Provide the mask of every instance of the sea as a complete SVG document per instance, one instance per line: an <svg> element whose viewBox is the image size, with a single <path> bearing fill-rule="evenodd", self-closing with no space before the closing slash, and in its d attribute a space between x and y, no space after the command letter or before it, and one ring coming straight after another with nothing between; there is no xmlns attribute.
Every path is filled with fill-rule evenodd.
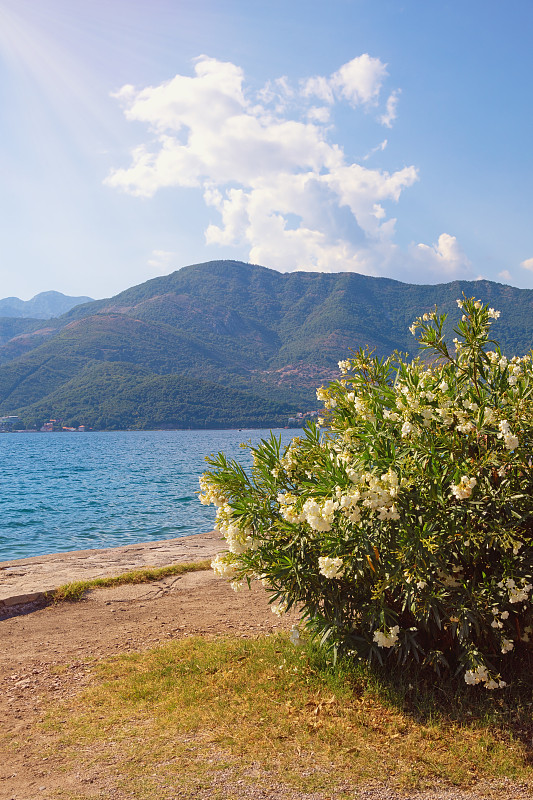
<svg viewBox="0 0 533 800"><path fill-rule="evenodd" d="M251 465L251 453L239 445L250 441L254 446L270 436L270 430L240 430L0 433L0 510L0 561L75 550L115 547L202 533L214 529L215 507L202 505L197 498L199 476L208 468L204 457L221 452L239 461L245 469ZM280 429L272 432L286 444L302 430Z"/></svg>

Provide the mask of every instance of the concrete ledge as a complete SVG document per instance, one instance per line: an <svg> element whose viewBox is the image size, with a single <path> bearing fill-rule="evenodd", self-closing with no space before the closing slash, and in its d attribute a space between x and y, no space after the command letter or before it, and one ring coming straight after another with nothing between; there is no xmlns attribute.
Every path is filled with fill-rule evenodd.
<svg viewBox="0 0 533 800"><path fill-rule="evenodd" d="M219 532L213 532L153 542L135 544L114 548L74 551L0 562L0 610L42 601L46 594L69 582L112 576L143 567L161 567L179 563L199 561L211 558L225 548Z"/></svg>

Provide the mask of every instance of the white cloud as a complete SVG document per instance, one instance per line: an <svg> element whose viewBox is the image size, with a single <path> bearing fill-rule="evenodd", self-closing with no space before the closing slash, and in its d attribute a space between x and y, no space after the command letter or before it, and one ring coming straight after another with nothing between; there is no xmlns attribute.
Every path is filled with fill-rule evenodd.
<svg viewBox="0 0 533 800"><path fill-rule="evenodd" d="M340 94L354 106L361 104L376 104L383 82L388 75L386 67L378 58L371 57L366 53L343 65L332 77L330 83Z"/></svg>
<svg viewBox="0 0 533 800"><path fill-rule="evenodd" d="M446 281L455 278L466 277L470 263L455 237L443 232L439 237L438 242L431 246L421 243L410 247L411 256L438 280Z"/></svg>
<svg viewBox="0 0 533 800"><path fill-rule="evenodd" d="M160 250L153 250L152 254L147 263L148 265L155 273L163 275L168 274L176 260L176 253L170 251Z"/></svg>
<svg viewBox="0 0 533 800"><path fill-rule="evenodd" d="M333 104L334 100L334 93L329 79L322 76L315 76L304 81L302 85L302 93L304 97L316 97L326 103Z"/></svg>
<svg viewBox="0 0 533 800"><path fill-rule="evenodd" d="M388 144L388 140L384 139L381 143L374 147L363 157L362 161L367 161L373 155L378 152L384 151Z"/></svg>
<svg viewBox="0 0 533 800"><path fill-rule="evenodd" d="M521 262L520 266L525 269L532 271L533 271L533 258L529 258Z"/></svg>
<svg viewBox="0 0 533 800"><path fill-rule="evenodd" d="M391 128L393 123L397 116L397 109L399 98L400 90L394 90L389 96L386 105L386 112L380 117L380 121L385 127Z"/></svg>
<svg viewBox="0 0 533 800"><path fill-rule="evenodd" d="M312 106L307 113L307 119L312 122L325 123L329 121L330 117L330 111L328 107L322 106Z"/></svg>
<svg viewBox="0 0 533 800"><path fill-rule="evenodd" d="M504 280L509 282L513 281L512 275L507 269L503 270L498 273L498 277Z"/></svg>
<svg viewBox="0 0 533 800"><path fill-rule="evenodd" d="M363 54L342 65L339 70L328 78L324 76L315 76L302 81L302 95L307 98L316 97L328 104L333 104L337 96L346 100L354 107L361 105L373 105L377 104L382 85L388 74L386 67L379 59ZM390 96L389 101L393 102Z"/></svg>
<svg viewBox="0 0 533 800"><path fill-rule="evenodd" d="M271 82L256 94L246 89L244 72L238 66L203 56L195 61L194 77L179 75L159 85L138 90L128 85L116 93L128 119L147 123L151 132L150 141L134 149L130 166L114 170L107 179L107 184L135 195L150 197L163 187L201 188L206 205L217 215L206 228L207 244L247 246L249 260L284 270L304 269L326 271L352 270L377 275L394 262L403 262L393 241L396 219L390 215L390 206L399 202L402 192L419 179L414 165L391 172L350 161L339 144L331 140L333 128L327 126L333 104L346 101L352 106L376 108L387 73L386 64L365 54L348 62L329 78L316 76L300 83L298 91L294 91L285 77ZM417 245L416 258L434 271L455 274L468 263L454 237L442 234L436 246ZM381 120L393 121L396 93L391 93ZM373 150L384 150L386 139ZM318 96L326 106L313 104Z"/></svg>

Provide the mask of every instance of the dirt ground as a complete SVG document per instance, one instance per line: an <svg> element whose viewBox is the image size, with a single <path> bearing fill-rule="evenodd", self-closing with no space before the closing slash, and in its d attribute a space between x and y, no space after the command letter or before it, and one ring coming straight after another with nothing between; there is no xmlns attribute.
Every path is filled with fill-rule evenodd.
<svg viewBox="0 0 533 800"><path fill-rule="evenodd" d="M0 755L0 800L37 800L67 796L82 798L95 797L122 800L123 796L94 771L64 772L52 756L44 756L50 736L38 725L50 700L68 697L89 683L93 662L120 652L144 650L175 638L196 634L207 636L225 634L248 637L289 629L296 620L295 616L276 617L271 613L266 592L259 585L252 589L252 599L248 591L234 593L227 584L208 570L165 579L160 582L94 590L81 602L36 608L0 621L0 739L4 741ZM416 796L423 800L480 800L497 796L505 800L532 800L527 788L508 785L496 793L433 791ZM269 800L328 800L322 796L302 794L274 786L266 793L262 790L252 794L228 788L228 798L241 797ZM398 795L382 787L356 789L353 800L398 800Z"/></svg>
<svg viewBox="0 0 533 800"><path fill-rule="evenodd" d="M68 776L57 771L49 760L43 761L42 750L48 738L35 723L43 718L43 710L50 698L59 699L79 690L88 682L91 664L115 653L148 649L175 638L196 634L213 635L227 634L250 637L291 628L296 618L289 615L280 619L271 613L266 592L259 586L252 590L253 601L248 591L236 593L209 570L167 578L155 583L131 585L95 590L79 603L65 603L30 610L0 621L0 717L2 734L17 741L18 746L7 748L0 756L0 800L29 800L52 797L57 789L79 790L84 787L72 784ZM67 670L58 673L56 668L70 665Z"/></svg>

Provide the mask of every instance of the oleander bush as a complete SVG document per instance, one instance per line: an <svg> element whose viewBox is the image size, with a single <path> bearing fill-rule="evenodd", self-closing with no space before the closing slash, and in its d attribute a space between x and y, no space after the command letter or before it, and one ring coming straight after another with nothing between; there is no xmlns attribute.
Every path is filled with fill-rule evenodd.
<svg viewBox="0 0 533 800"><path fill-rule="evenodd" d="M257 578L270 589L273 612L280 613L296 605L310 630L337 654L404 669L413 667L494 689L504 687L520 663L531 657L533 569L533 482L531 452L533 437L533 354L507 359L489 333L500 312L466 296L457 302L464 312L452 348L444 337L445 316L434 312L418 317L410 328L420 344L421 356L408 363L400 353L380 360L364 349L339 364L341 378L316 392L324 407L323 417L283 449L275 436L250 449L253 463L248 471L221 453L207 459L211 469L202 477L200 501L217 505L217 526L227 541L228 551L215 559L212 567L238 590Z"/></svg>

